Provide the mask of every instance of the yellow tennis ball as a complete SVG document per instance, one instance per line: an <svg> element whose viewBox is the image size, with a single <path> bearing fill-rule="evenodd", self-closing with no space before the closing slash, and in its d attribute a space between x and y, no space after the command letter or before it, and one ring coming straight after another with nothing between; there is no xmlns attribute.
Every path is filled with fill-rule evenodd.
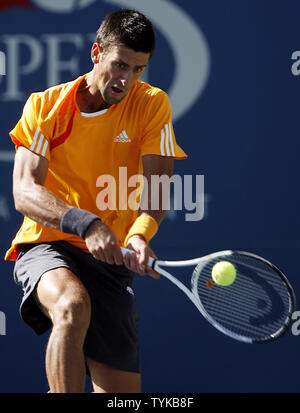
<svg viewBox="0 0 300 413"><path fill-rule="evenodd" d="M234 266L234 265L227 261L221 261L217 263L216 263L212 269L212 278L215 283L222 286L228 286L232 284L235 280L236 276L236 270Z"/></svg>

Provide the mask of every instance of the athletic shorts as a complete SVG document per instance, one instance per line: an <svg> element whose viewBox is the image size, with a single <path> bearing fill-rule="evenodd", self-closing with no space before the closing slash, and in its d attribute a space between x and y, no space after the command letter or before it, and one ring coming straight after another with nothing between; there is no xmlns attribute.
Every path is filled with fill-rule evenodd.
<svg viewBox="0 0 300 413"><path fill-rule="evenodd" d="M91 302L91 319L84 344L84 354L88 357L102 363L121 370L136 372L140 372L139 345L137 327L137 313L132 285L135 274L122 265L110 265L95 259L92 255L64 241L35 244L23 244L20 248L20 252L14 267L14 281L23 288L23 297L20 307L20 313L23 320L39 335L45 333L52 325L51 321L41 310L33 294L34 290L42 275L48 271L60 267L65 267L77 275L89 294Z"/></svg>

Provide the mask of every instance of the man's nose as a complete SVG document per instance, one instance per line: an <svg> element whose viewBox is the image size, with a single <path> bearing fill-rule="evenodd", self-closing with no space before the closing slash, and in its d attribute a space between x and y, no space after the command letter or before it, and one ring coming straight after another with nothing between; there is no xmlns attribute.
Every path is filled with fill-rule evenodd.
<svg viewBox="0 0 300 413"><path fill-rule="evenodd" d="M130 70L127 70L127 71L123 73L121 79L120 78L122 85L122 86L126 86L129 82L131 73Z"/></svg>

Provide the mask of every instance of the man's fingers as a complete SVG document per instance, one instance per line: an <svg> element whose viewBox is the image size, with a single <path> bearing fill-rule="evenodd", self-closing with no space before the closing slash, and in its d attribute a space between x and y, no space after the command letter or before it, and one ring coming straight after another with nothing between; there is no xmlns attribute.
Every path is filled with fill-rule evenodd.
<svg viewBox="0 0 300 413"><path fill-rule="evenodd" d="M141 275L145 275L148 274L154 278L156 279L160 278L160 274L153 270L151 266L148 265L148 262L150 255L145 254L144 256L138 255L134 251L126 253L123 259L124 265L129 269Z"/></svg>
<svg viewBox="0 0 300 413"><path fill-rule="evenodd" d="M91 251L92 254L95 259L100 260L106 263L111 265L115 264L118 265L122 265L123 263L123 257L120 246L113 245L115 246L108 246L104 248L98 246L98 248L93 251Z"/></svg>
<svg viewBox="0 0 300 413"><path fill-rule="evenodd" d="M114 263L117 265L122 265L123 263L123 257L120 246L119 249L118 247L114 254Z"/></svg>
<svg viewBox="0 0 300 413"><path fill-rule="evenodd" d="M129 253L129 252L125 254L124 259L124 263L127 268L134 272L137 272L136 261L135 257L135 253Z"/></svg>
<svg viewBox="0 0 300 413"><path fill-rule="evenodd" d="M95 224L92 224L87 235L85 239L87 247L94 257L95 258L102 261L112 265L114 264L118 265L122 265L123 259L119 240L110 228L105 224L100 221L95 221Z"/></svg>
<svg viewBox="0 0 300 413"><path fill-rule="evenodd" d="M143 249L138 257L138 260L139 272L142 276L143 275L147 273L148 260L149 256L146 249Z"/></svg>
<svg viewBox="0 0 300 413"><path fill-rule="evenodd" d="M140 264L140 257L133 251L125 254L124 259L124 261L123 261L126 267L128 268L132 271L140 274L141 275L146 275L147 273L147 266L143 264Z"/></svg>

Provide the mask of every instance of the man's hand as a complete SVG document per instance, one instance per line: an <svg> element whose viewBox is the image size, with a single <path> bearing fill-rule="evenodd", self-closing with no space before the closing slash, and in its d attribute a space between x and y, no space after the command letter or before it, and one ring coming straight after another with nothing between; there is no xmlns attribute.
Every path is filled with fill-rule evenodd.
<svg viewBox="0 0 300 413"><path fill-rule="evenodd" d="M115 264L119 265L123 264L123 257L121 252L120 243L118 239L112 230L105 224L99 220L95 220L89 227L85 235L85 241L88 249L95 259L100 260L109 264Z"/></svg>
<svg viewBox="0 0 300 413"><path fill-rule="evenodd" d="M134 253L127 253L124 258L124 263L127 268L142 275L149 274L154 278L158 278L161 276L156 272L152 268L148 266L148 260L150 256L156 259L157 257L150 247L148 245L143 237L139 235L133 235L129 240L127 244L127 248L134 251Z"/></svg>

